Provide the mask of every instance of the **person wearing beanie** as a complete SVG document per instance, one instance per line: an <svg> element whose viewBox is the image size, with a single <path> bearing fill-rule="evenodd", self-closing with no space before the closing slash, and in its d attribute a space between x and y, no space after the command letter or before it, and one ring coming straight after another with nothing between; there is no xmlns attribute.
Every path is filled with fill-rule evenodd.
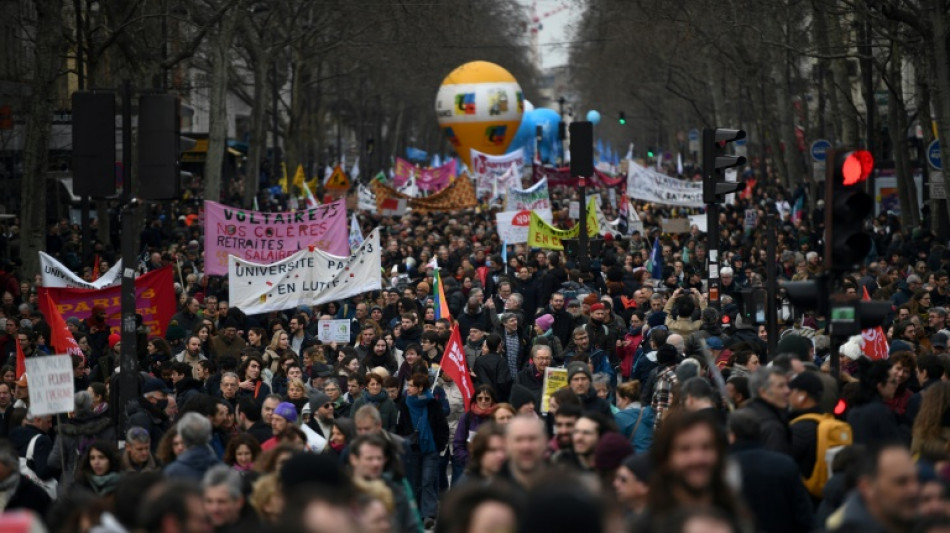
<svg viewBox="0 0 950 533"><path fill-rule="evenodd" d="M541 344L546 344L551 350L553 358L554 364L559 365L564 365L564 350L559 338L554 333L553 324L554 326L554 317L550 314L544 314L535 319L534 331L534 335L531 341L532 347Z"/></svg>
<svg viewBox="0 0 950 533"><path fill-rule="evenodd" d="M808 339L798 334L790 333L783 336L776 345L776 354L779 355L786 353L791 353L796 355L801 362L810 362L814 361L814 344Z"/></svg>
<svg viewBox="0 0 950 533"><path fill-rule="evenodd" d="M630 441L616 431L608 431L600 437L594 452L594 466L602 482L602 487L610 487L618 469L628 457L634 454L634 449Z"/></svg>
<svg viewBox="0 0 950 533"><path fill-rule="evenodd" d="M618 502L627 509L626 523L632 526L640 515L646 510L650 479L652 474L652 462L648 453L639 453L627 457L618 469L612 484Z"/></svg>
<svg viewBox="0 0 950 533"><path fill-rule="evenodd" d="M292 403L286 402L281 402L275 408L271 417L271 426L273 437L261 444L262 450L266 451L271 449L280 444L279 438L284 430L296 424L298 419L298 414L296 408Z"/></svg>
<svg viewBox="0 0 950 533"><path fill-rule="evenodd" d="M800 473L803 478L808 478L812 475L816 461L818 421L809 419L801 419L802 415L817 414L822 414L821 403L824 387L821 379L814 371L806 371L799 374L789 382L790 396L789 394L791 448L792 456L799 468Z"/></svg>
<svg viewBox="0 0 950 533"><path fill-rule="evenodd" d="M97 440L116 441L115 429L110 417L105 414L94 414L93 409L93 398L89 391L83 390L74 394L75 409L73 417L63 418L57 429L57 435L47 461L51 465L59 466L64 459L66 468L61 472L59 482L63 489L69 488L74 482L74 474L79 457L89 443Z"/></svg>
<svg viewBox="0 0 950 533"><path fill-rule="evenodd" d="M574 393L578 396L585 411L591 411L601 413L608 417L612 417L612 412L609 403L597 395L596 391L592 385L592 374L589 364L580 361L576 361L569 364L567 368L568 372L568 385Z"/></svg>
<svg viewBox="0 0 950 533"><path fill-rule="evenodd" d="M510 396L509 403L516 409L516 415L536 415L536 404L539 401L533 391L522 385L516 383L512 388Z"/></svg>

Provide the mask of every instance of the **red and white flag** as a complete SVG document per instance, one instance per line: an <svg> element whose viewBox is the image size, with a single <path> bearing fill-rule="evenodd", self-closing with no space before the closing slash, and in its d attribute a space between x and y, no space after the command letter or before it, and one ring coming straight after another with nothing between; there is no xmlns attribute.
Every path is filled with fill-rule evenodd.
<svg viewBox="0 0 950 533"><path fill-rule="evenodd" d="M885 334L881 326L876 326L878 327L865 329L861 333L864 344L863 353L872 360L887 359L889 350ZM866 287L864 287L862 300L866 302L870 300Z"/></svg>
<svg viewBox="0 0 950 533"><path fill-rule="evenodd" d="M463 345L457 323L453 328L450 338L446 346L441 362L441 368L444 374L450 377L457 385L462 395L465 409L467 412L474 395L474 388L469 371Z"/></svg>
<svg viewBox="0 0 950 533"><path fill-rule="evenodd" d="M45 297L39 300L40 309L50 326L50 337L49 341L54 354L62 354L77 355L84 358L84 355L72 333L70 332L66 323L48 292L46 292Z"/></svg>

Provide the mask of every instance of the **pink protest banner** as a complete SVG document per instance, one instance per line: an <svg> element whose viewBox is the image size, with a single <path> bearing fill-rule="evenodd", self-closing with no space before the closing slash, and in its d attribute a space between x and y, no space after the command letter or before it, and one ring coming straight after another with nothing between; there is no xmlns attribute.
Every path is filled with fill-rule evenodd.
<svg viewBox="0 0 950 533"><path fill-rule="evenodd" d="M547 178L549 186L566 186L573 187L577 186L577 179L570 176L570 170L568 167L556 168L533 165L533 177L535 184L542 179ZM605 188L621 186L625 185L626 180L623 176L612 177L601 171L595 169L592 177L588 182L588 186L596 188Z"/></svg>
<svg viewBox="0 0 950 533"><path fill-rule="evenodd" d="M419 189L424 191L435 192L443 189L448 186L451 180L455 178L456 174L456 162L454 159L439 167L424 169L420 171L416 179L416 184Z"/></svg>
<svg viewBox="0 0 950 533"><path fill-rule="evenodd" d="M397 157L395 163L393 183L397 188L405 185L412 176L416 173L416 169L412 163L401 158Z"/></svg>
<svg viewBox="0 0 950 533"><path fill-rule="evenodd" d="M292 212L260 212L231 207L205 200L205 273L209 275L228 275L228 255L234 255L242 259L260 263L271 263L287 257L304 248L312 245L334 255L349 256L347 212L344 198L334 202Z"/></svg>
<svg viewBox="0 0 950 533"><path fill-rule="evenodd" d="M176 307L172 268L168 266L142 275L135 280L136 304L136 312L142 315L144 325L148 327L151 335L163 336L170 320L176 311ZM89 318L95 305L104 305L106 313L106 322L112 331L118 333L120 329L121 317L121 285L100 289L56 288L39 287L39 297L42 303L47 294L63 317Z"/></svg>

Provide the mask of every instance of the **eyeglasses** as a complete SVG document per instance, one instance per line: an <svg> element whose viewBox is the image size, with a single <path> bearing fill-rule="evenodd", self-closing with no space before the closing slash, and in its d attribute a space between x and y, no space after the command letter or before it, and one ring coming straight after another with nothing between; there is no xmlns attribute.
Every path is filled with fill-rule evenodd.
<svg viewBox="0 0 950 533"><path fill-rule="evenodd" d="M322 407L326 409L327 408L331 408L331 409L335 406L331 403L327 403L322 406Z"/></svg>

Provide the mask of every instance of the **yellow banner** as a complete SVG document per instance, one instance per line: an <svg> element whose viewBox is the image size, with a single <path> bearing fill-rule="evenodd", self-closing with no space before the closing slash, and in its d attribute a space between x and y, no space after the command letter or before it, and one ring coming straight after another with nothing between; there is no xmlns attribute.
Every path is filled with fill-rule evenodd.
<svg viewBox="0 0 950 533"><path fill-rule="evenodd" d="M561 230L549 224L532 211L531 213L527 246L531 248L542 248L556 250L563 250L562 239L574 239L579 236L580 223L567 230ZM587 203L587 228L589 237L594 237L600 233L595 210L595 201L592 197Z"/></svg>
<svg viewBox="0 0 950 533"><path fill-rule="evenodd" d="M556 391L564 387L568 386L568 374L566 368L558 368L546 367L543 382L541 404L541 413L548 413L550 410L550 398Z"/></svg>

